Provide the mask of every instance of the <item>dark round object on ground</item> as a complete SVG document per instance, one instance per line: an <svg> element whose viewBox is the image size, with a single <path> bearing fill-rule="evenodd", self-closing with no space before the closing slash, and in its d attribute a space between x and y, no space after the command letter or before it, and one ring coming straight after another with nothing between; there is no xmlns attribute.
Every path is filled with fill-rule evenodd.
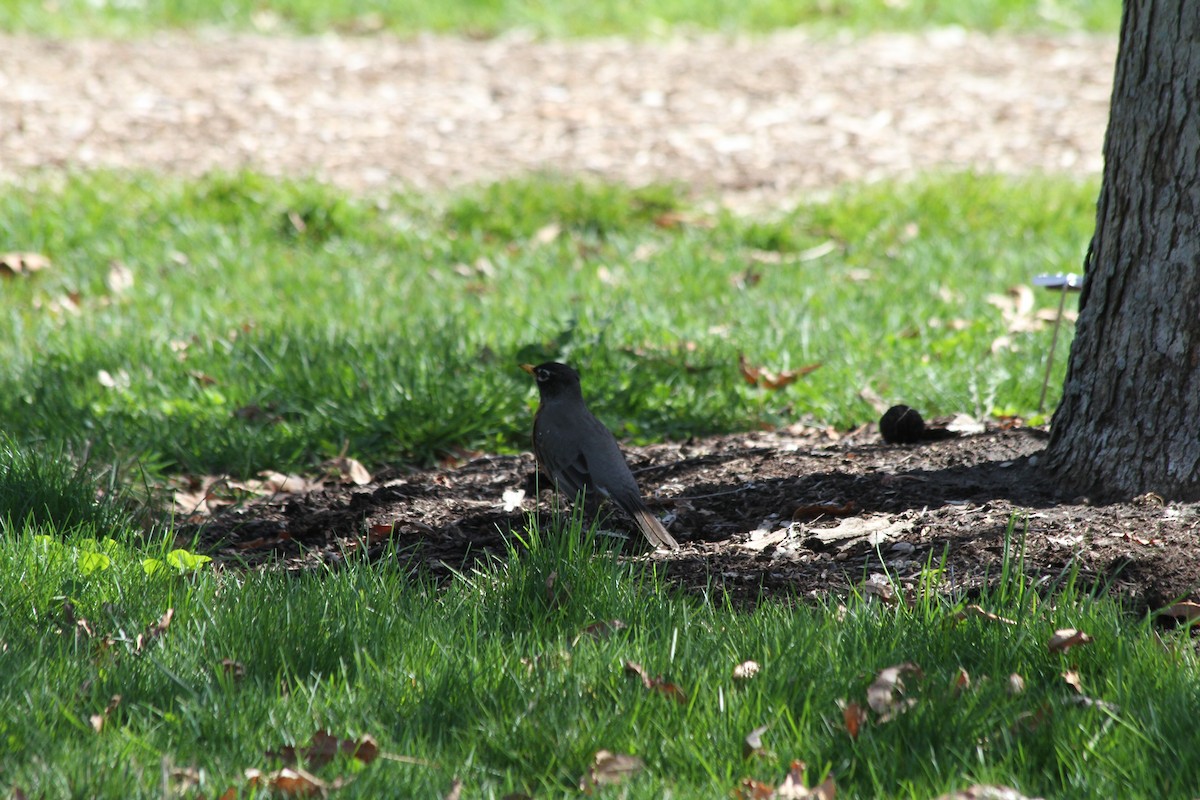
<svg viewBox="0 0 1200 800"><path fill-rule="evenodd" d="M883 438L887 443L900 444L912 443L921 439L925 429L925 423L919 412L906 405L895 405L887 410L880 419L879 426Z"/></svg>

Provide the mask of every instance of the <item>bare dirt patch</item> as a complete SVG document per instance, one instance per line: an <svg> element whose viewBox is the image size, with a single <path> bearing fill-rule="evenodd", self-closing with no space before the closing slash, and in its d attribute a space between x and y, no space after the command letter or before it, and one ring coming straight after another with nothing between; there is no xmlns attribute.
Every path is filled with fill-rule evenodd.
<svg viewBox="0 0 1200 800"><path fill-rule="evenodd" d="M849 181L908 176L932 169L1099 174L1116 50L1115 36L991 36L952 29L915 34L878 34L862 38L817 38L795 31L760 37L697 36L641 44L622 40L538 41L517 33L485 42L441 37L327 37L300 39L220 34L201 36L167 34L131 41L0 38L0 177L13 178L37 168L138 168L184 174L245 167L283 176L313 176L351 188L445 188L543 169L639 184L654 180L680 182L734 205L784 202Z"/></svg>
<svg viewBox="0 0 1200 800"><path fill-rule="evenodd" d="M1195 557L1200 506L1168 504L1153 496L1122 504L1094 504L1083 498L1058 498L1036 462L1048 436L1043 429L999 429L910 445L886 445L872 429L841 437L831 431L797 428L791 431L741 434L627 450L652 508L669 519L671 532L682 544L680 552L647 554L632 524L614 517L605 525L630 538L626 551L661 561L672 581L693 590L720 586L749 601L761 592L797 596L843 593L885 572L902 583L915 581L926 566L944 561L951 586L970 591L999 576L1007 539L1014 551L1024 545L1023 570L1050 590L1075 570L1079 585L1108 591L1139 610L1158 608L1182 597L1200 598L1200 565ZM481 456L457 468L407 472L364 487L340 488L258 502L219 514L200 529L201 539L223 561L297 568L338 561L361 547L382 558L396 545L405 563L443 577L490 554L503 557L510 532L522 530L536 504L546 524L554 498L548 490L536 496L531 456ZM504 509L503 493L523 488L528 494L519 508Z"/></svg>

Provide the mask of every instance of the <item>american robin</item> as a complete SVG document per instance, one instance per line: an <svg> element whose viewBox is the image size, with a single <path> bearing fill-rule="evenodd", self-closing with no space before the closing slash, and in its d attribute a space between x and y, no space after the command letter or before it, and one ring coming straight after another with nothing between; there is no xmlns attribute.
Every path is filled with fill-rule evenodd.
<svg viewBox="0 0 1200 800"><path fill-rule="evenodd" d="M573 499L584 491L585 503L596 503L599 496L610 500L633 519L647 539L657 548L678 549L678 544L643 502L635 479L613 435L588 409L582 397L579 374L569 366L556 362L548 362L535 366L522 363L521 368L535 377L541 399L534 418L533 447L538 465L549 475L559 492Z"/></svg>

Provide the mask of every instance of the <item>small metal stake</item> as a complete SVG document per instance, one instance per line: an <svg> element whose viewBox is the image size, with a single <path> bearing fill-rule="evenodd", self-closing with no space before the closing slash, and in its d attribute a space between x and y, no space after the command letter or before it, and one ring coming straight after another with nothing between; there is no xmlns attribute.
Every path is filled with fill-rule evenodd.
<svg viewBox="0 0 1200 800"><path fill-rule="evenodd" d="M1082 287L1083 277L1073 274L1060 274L1056 275L1037 275L1033 281L1034 285L1060 290L1060 296L1051 345L1047 358L1043 381L1037 410L1039 414L1044 413L1044 404L1064 310L1066 297L1069 291L1079 291Z"/></svg>

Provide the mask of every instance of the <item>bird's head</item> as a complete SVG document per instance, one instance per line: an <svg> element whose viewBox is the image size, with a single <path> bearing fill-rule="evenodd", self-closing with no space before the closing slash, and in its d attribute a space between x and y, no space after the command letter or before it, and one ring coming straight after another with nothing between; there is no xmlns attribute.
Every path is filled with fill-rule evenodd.
<svg viewBox="0 0 1200 800"><path fill-rule="evenodd" d="M580 391L580 378L578 373L571 367L558 362L545 362L536 366L522 363L521 368L535 378L541 397L547 399L573 391L577 393Z"/></svg>

